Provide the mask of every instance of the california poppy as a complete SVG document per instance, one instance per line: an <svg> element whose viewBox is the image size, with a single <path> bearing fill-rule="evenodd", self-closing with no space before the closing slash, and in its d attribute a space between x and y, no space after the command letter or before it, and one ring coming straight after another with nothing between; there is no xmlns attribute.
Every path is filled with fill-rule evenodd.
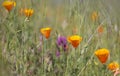
<svg viewBox="0 0 120 76"><path fill-rule="evenodd" d="M99 50L95 51L95 54L101 62L101 63L105 63L107 61L109 54L109 50L104 48L102 49L97 49Z"/></svg>
<svg viewBox="0 0 120 76"><path fill-rule="evenodd" d="M33 9L24 9L24 13L26 17L29 17L33 15L34 11Z"/></svg>
<svg viewBox="0 0 120 76"><path fill-rule="evenodd" d="M47 27L48 28L41 28L40 31L47 39L50 37L51 28Z"/></svg>
<svg viewBox="0 0 120 76"><path fill-rule="evenodd" d="M12 1L4 1L2 5L6 8L6 11L7 9L9 13L15 5L16 7L16 2Z"/></svg>
<svg viewBox="0 0 120 76"><path fill-rule="evenodd" d="M92 17L92 21L96 21L98 18L98 14L95 10L93 13L92 11L91 19Z"/></svg>
<svg viewBox="0 0 120 76"><path fill-rule="evenodd" d="M97 27L99 28L97 30L100 35L104 30L103 26L101 25Z"/></svg>
<svg viewBox="0 0 120 76"><path fill-rule="evenodd" d="M74 35L69 37L68 36L68 40L73 46L73 47L77 48L81 41L82 41L82 37L81 37L78 35Z"/></svg>
<svg viewBox="0 0 120 76"><path fill-rule="evenodd" d="M108 69L112 71L114 71L118 69L119 69L119 64L116 62L112 62L108 65Z"/></svg>

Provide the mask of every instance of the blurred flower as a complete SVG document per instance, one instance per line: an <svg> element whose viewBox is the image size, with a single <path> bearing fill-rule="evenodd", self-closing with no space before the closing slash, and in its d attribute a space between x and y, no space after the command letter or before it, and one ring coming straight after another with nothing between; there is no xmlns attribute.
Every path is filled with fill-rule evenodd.
<svg viewBox="0 0 120 76"><path fill-rule="evenodd" d="M74 27L73 30L73 34L76 34L78 32L78 28L76 27Z"/></svg>
<svg viewBox="0 0 120 76"><path fill-rule="evenodd" d="M114 76L118 76L116 75L120 74L120 70L118 68L116 71L115 69Z"/></svg>
<svg viewBox="0 0 120 76"><path fill-rule="evenodd" d="M109 64L108 67L109 70L114 71L118 69L119 69L119 64L117 62L113 62Z"/></svg>
<svg viewBox="0 0 120 76"><path fill-rule="evenodd" d="M68 40L73 46L73 47L77 48L77 47L82 40L82 37L81 37L77 35L75 35L68 37L67 41Z"/></svg>
<svg viewBox="0 0 120 76"><path fill-rule="evenodd" d="M95 51L95 54L101 62L101 63L105 63L107 61L109 54L109 50L107 49L102 48L104 49L97 49L99 50Z"/></svg>
<svg viewBox="0 0 120 76"><path fill-rule="evenodd" d="M60 56L60 52L58 51L56 51L56 56L59 57Z"/></svg>
<svg viewBox="0 0 120 76"><path fill-rule="evenodd" d="M4 1L2 5L8 10L9 13L15 5L16 7L16 2L12 1Z"/></svg>
<svg viewBox="0 0 120 76"><path fill-rule="evenodd" d="M97 27L99 28L97 30L100 35L104 30L103 26L101 25Z"/></svg>
<svg viewBox="0 0 120 76"><path fill-rule="evenodd" d="M62 47L64 50L64 52L67 48L67 39L63 36L59 36L57 40L57 45L58 47L62 46Z"/></svg>
<svg viewBox="0 0 120 76"><path fill-rule="evenodd" d="M68 25L68 23L65 19L62 23L62 28L65 29Z"/></svg>
<svg viewBox="0 0 120 76"><path fill-rule="evenodd" d="M34 11L33 9L24 9L24 15L25 13L26 17L29 17L33 15Z"/></svg>
<svg viewBox="0 0 120 76"><path fill-rule="evenodd" d="M47 39L50 37L51 28L47 27L48 28L41 28L40 31Z"/></svg>
<svg viewBox="0 0 120 76"><path fill-rule="evenodd" d="M96 21L98 18L98 14L95 10L93 13L92 11L91 19L92 17L92 21Z"/></svg>
<svg viewBox="0 0 120 76"><path fill-rule="evenodd" d="M19 14L22 15L24 15L24 12L25 8L20 8L19 10Z"/></svg>

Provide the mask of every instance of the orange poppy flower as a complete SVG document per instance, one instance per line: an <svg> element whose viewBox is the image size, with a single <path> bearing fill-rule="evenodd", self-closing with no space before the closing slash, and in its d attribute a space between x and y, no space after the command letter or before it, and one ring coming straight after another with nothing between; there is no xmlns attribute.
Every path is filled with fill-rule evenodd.
<svg viewBox="0 0 120 76"><path fill-rule="evenodd" d="M119 64L117 62L113 62L109 64L108 67L109 70L114 71L118 69L119 69Z"/></svg>
<svg viewBox="0 0 120 76"><path fill-rule="evenodd" d="M107 61L109 54L109 50L102 48L104 49L100 49L96 51L95 50L95 54L101 62L101 63L105 63Z"/></svg>
<svg viewBox="0 0 120 76"><path fill-rule="evenodd" d="M82 37L81 37L77 35L74 35L67 38L67 39L73 46L73 47L77 48L77 47L82 40Z"/></svg>
<svg viewBox="0 0 120 76"><path fill-rule="evenodd" d="M33 15L34 11L33 9L24 9L24 15L25 13L26 17L29 17Z"/></svg>
<svg viewBox="0 0 120 76"><path fill-rule="evenodd" d="M95 10L93 13L92 11L91 19L92 17L92 21L96 21L98 18L98 14Z"/></svg>
<svg viewBox="0 0 120 76"><path fill-rule="evenodd" d="M99 26L97 31L99 32L97 33L101 33L105 30L104 29L101 25Z"/></svg>
<svg viewBox="0 0 120 76"><path fill-rule="evenodd" d="M15 5L16 7L16 2L12 1L4 1L2 5L10 12Z"/></svg>
<svg viewBox="0 0 120 76"><path fill-rule="evenodd" d="M47 27L49 28L41 28L40 31L47 39L50 37L51 28Z"/></svg>

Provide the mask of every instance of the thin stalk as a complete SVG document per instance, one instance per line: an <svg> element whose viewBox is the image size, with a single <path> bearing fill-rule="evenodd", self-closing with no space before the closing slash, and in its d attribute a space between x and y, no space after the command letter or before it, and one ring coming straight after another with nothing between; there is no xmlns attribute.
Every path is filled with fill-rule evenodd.
<svg viewBox="0 0 120 76"><path fill-rule="evenodd" d="M90 58L86 64L81 70L78 75L79 76L81 76L82 73L86 68L92 59L93 59L94 55L94 53Z"/></svg>

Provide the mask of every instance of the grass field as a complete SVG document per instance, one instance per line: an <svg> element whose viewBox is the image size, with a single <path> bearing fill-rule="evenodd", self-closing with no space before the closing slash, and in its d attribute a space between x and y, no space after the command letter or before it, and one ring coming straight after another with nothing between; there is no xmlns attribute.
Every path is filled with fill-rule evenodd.
<svg viewBox="0 0 120 76"><path fill-rule="evenodd" d="M120 19L119 0L8 0L11 1L16 1L11 4L9 3L3 4L4 0L0 0L0 76L120 76L120 75L116 73L120 73L119 67L120 61L120 24ZM116 62L118 64L115 64L109 68L109 64L112 62ZM104 51L97 53L95 52L101 49ZM32 10L26 10L30 8ZM47 28L47 32L46 29L44 29Z"/></svg>

